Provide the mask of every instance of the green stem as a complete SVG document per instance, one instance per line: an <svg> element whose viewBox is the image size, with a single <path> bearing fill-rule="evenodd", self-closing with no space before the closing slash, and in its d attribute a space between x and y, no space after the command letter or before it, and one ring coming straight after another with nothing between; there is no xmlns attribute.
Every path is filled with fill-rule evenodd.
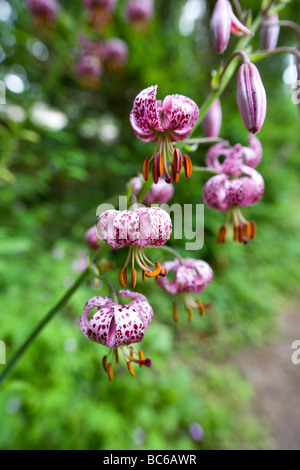
<svg viewBox="0 0 300 470"><path fill-rule="evenodd" d="M288 47L282 46L284 47L279 47L275 49L270 51L266 51L262 50L261 51L257 51L251 54L249 54L249 56L253 62L263 59L269 56L283 53L287 53L295 55L298 61L300 61L300 51L292 47Z"/></svg>
<svg viewBox="0 0 300 470"><path fill-rule="evenodd" d="M51 308L41 321L40 321L32 332L22 345L21 345L12 358L7 364L4 370L0 375L0 386L4 381L8 375L15 366L18 361L26 351L36 338L42 330L52 319L57 313L63 309L71 297L78 289L88 277L90 275L92 266L98 261L100 257L110 249L109 245L105 245L100 248L98 252L92 261L89 265L80 275L76 281L65 293L55 306Z"/></svg>

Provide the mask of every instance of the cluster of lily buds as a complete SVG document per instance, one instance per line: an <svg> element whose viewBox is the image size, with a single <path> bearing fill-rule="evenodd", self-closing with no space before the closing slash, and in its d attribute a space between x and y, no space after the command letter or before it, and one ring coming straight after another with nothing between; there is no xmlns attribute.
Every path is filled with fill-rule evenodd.
<svg viewBox="0 0 300 470"><path fill-rule="evenodd" d="M212 104L204 117L203 122L202 122L204 134L205 136L210 138L214 137L218 137L221 129L222 121L222 113L221 104L219 99L216 99Z"/></svg>
<svg viewBox="0 0 300 470"><path fill-rule="evenodd" d="M121 297L128 297L134 300L124 305L118 303L117 299L112 300L109 296L97 296L93 297L86 303L80 319L80 328L85 337L97 343L107 346L110 350L109 354L104 356L103 361L104 370L108 373L109 380L113 380L113 359L119 362L119 350L124 358L131 375L135 375L133 363L143 366L150 367L152 361L148 358L145 359L141 350L136 358L132 344L142 342L146 329L152 320L153 316L153 310L144 295L126 290L121 290L119 293ZM96 308L98 309L89 320L88 315L91 309Z"/></svg>
<svg viewBox="0 0 300 470"><path fill-rule="evenodd" d="M205 204L212 209L227 213L227 222L221 227L217 241L219 243L224 243L226 238L227 226L232 215L233 221L234 240L245 243L256 237L256 225L254 221L250 222L244 218L239 207L251 206L255 204L262 198L264 191L264 181L261 175L254 169L260 162L262 155L262 148L257 137L253 135L249 135L249 141L250 147L245 147L238 143L232 147L226 142L216 144L209 149L206 156L206 166L217 174L210 178L205 184L203 191L203 199ZM220 162L220 156L225 157L224 162Z"/></svg>
<svg viewBox="0 0 300 470"><path fill-rule="evenodd" d="M136 27L140 28L146 24L150 19L153 13L154 5L154 0L129 0L126 9L126 17L129 22Z"/></svg>
<svg viewBox="0 0 300 470"><path fill-rule="evenodd" d="M157 89L157 85L142 90L135 98L130 115L130 122L136 136L141 140L145 142L156 142L156 149L151 158L146 158L143 165L143 177L147 182L149 175L149 165L153 161L152 173L154 182L157 183L160 177L164 175L166 183L177 182L183 166L186 177L190 178L192 171L192 164L188 155L182 155L181 151L173 146L173 142L181 141L187 138L190 134L199 117L199 109L195 102L189 98L178 94L165 96L164 100L156 100ZM170 164L172 178L170 175L168 164Z"/></svg>
<svg viewBox="0 0 300 470"><path fill-rule="evenodd" d="M158 207L141 207L134 211L124 210L126 211L109 210L101 214L96 224L97 228L98 237L114 248L121 248L125 246L129 246L129 250L127 258L122 270L119 271L119 280L121 287L125 287L128 282L127 266L131 260L132 265L131 280L132 287L135 288L136 284L136 272L135 265L139 266L142 270L142 279L164 276L167 274L158 261L155 264L148 259L144 252L143 248L150 246L160 246L166 243L170 238L172 231L172 222L168 213L164 210Z"/></svg>
<svg viewBox="0 0 300 470"><path fill-rule="evenodd" d="M54 24L57 18L57 16L60 10L60 6L57 0L27 0L27 4L37 24L41 26L43 25L50 26Z"/></svg>
<svg viewBox="0 0 300 470"><path fill-rule="evenodd" d="M96 29L101 29L112 20L112 15L116 6L116 0L83 0L83 4L85 8L89 11L90 15L90 25Z"/></svg>
<svg viewBox="0 0 300 470"><path fill-rule="evenodd" d="M239 111L243 122L248 131L254 134L260 131L265 119L267 106L266 92L257 67L249 61L246 60L240 67L238 71L237 82L237 102Z"/></svg>
<svg viewBox="0 0 300 470"><path fill-rule="evenodd" d="M210 307L210 303L206 302L204 305L199 298L194 298L193 294L200 294L213 279L213 271L209 265L209 264L204 261L191 258L177 258L172 261L168 261L163 264L163 268L168 272L174 271L174 279L170 280L166 277L157 279L157 284L164 290L173 296L178 296L178 298L173 304L173 317L176 322L178 321L178 305L181 297L183 297L185 309L188 313L189 321L192 321L192 308L196 309L202 316L204 313L206 308Z"/></svg>
<svg viewBox="0 0 300 470"><path fill-rule="evenodd" d="M217 0L211 16L210 27L213 41L215 49L218 54L222 54L226 49L228 45L231 33L238 35L245 35L252 36L253 34L234 14L229 0Z"/></svg>
<svg viewBox="0 0 300 470"><path fill-rule="evenodd" d="M164 179L160 178L157 183L153 183L147 193L142 202L144 204L163 204L168 202L173 197L174 193L174 187L172 184L166 183ZM129 181L132 186L132 192L136 197L142 188L142 182L140 177L136 176ZM128 184L127 187L128 190Z"/></svg>
<svg viewBox="0 0 300 470"><path fill-rule="evenodd" d="M260 30L260 45L262 50L271 51L276 48L280 31L279 18L278 13L272 13L274 14L266 15L262 23Z"/></svg>

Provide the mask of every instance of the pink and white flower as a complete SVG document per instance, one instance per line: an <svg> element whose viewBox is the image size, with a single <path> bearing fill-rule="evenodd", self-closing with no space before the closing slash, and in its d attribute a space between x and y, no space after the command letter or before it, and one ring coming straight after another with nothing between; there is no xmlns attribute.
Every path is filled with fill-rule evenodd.
<svg viewBox="0 0 300 470"><path fill-rule="evenodd" d="M178 303L183 296L185 308L189 315L189 320L192 321L192 308L196 308L203 316L205 308L211 305L208 303L202 304L199 298L196 300L192 294L200 294L213 279L213 271L209 265L209 264L204 261L191 258L179 258L172 261L168 261L162 264L167 273L174 271L174 277L171 281L166 277L157 279L157 284L164 290L173 296L178 296L178 300L173 303L173 316L176 322L178 319Z"/></svg>
<svg viewBox="0 0 300 470"><path fill-rule="evenodd" d="M190 159L186 154L183 158L179 149L173 147L173 142L183 141L189 136L199 117L199 109L195 102L186 96L176 94L167 96L162 100L156 100L157 89L157 85L146 88L140 92L135 98L130 116L130 122L135 135L141 140L145 142L156 142L156 149L150 160L148 158L144 161L143 172L144 179L147 180L149 173L149 164L154 159L153 172L153 179L156 184L164 172L166 182L170 183L172 179L169 173L168 166L168 158L172 167L172 173L173 181L178 181L179 176L183 163L185 171L187 177L190 177L192 169Z"/></svg>
<svg viewBox="0 0 300 470"><path fill-rule="evenodd" d="M101 214L96 224L98 237L114 248L121 248L125 246L129 246L128 256L123 268L119 273L119 280L122 287L125 287L128 281L127 274L127 267L131 259L132 262L132 274L131 279L133 289L136 284L136 276L135 263L143 270L143 279L150 277L164 276L166 273L161 267L160 263L156 261L156 269L151 269L148 264L155 266L146 256L143 250L146 246L160 246L166 243L170 238L172 231L172 222L168 213L164 210L157 207L150 208L142 207L134 211L124 210L126 211L109 210Z"/></svg>
<svg viewBox="0 0 300 470"><path fill-rule="evenodd" d="M226 224L221 227L217 241L219 243L224 243L227 230L227 225L232 215L234 230L234 240L246 243L251 239L255 238L256 234L256 226L255 222L246 220L241 213L240 207L251 206L255 204L262 198L265 188L264 181L261 175L254 169L260 161L262 156L262 148L260 143L256 136L249 136L250 147L243 147L240 143L231 148L227 142L216 144L210 148L206 155L206 166L217 174L210 178L206 183L203 190L203 199L205 204L212 209L228 213ZM223 163L219 162L221 156L225 157Z"/></svg>
<svg viewBox="0 0 300 470"><path fill-rule="evenodd" d="M134 375L134 371L132 366L132 362L138 363L140 366L145 365L149 367L151 366L150 358L144 359L142 351L139 354L139 359L134 358L134 350L131 344L142 342L146 329L152 320L153 316L153 311L145 296L141 294L132 292L128 290L121 290L119 293L121 297L128 297L133 300L126 305L121 304L107 296L97 296L93 297L86 303L80 319L80 328L85 337L93 341L106 346L111 349L110 354L118 360L118 348L120 349L130 371ZM108 364L108 356L104 356L103 364L111 381L113 373L111 360ZM98 309L88 320L88 314L94 308ZM126 351L125 347L129 347L129 355Z"/></svg>

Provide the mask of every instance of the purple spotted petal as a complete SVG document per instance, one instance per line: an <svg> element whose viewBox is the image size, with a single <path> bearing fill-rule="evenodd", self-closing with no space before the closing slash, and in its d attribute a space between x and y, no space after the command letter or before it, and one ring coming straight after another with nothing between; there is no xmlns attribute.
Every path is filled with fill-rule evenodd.
<svg viewBox="0 0 300 470"><path fill-rule="evenodd" d="M157 85L151 86L140 92L137 96L134 101L132 110L130 114L130 122L134 132L142 141L155 141L157 132L162 132L163 130L159 114L157 100L156 102Z"/></svg>
<svg viewBox="0 0 300 470"><path fill-rule="evenodd" d="M206 205L212 209L218 210L223 212L227 211L229 207L228 203L226 199L226 187L225 185L228 180L228 176L224 174L220 174L222 175L217 175L210 178L205 184L203 190L203 200Z"/></svg>
<svg viewBox="0 0 300 470"><path fill-rule="evenodd" d="M169 130L172 141L178 141L186 139L190 134L199 117L199 109L195 102L189 98L182 95L170 95L164 99L162 110L163 110L163 126L164 130Z"/></svg>
<svg viewBox="0 0 300 470"><path fill-rule="evenodd" d="M183 258L181 263L179 260L169 261L163 264L163 267L168 271L166 272L174 271L174 279L170 281L167 277L163 278L161 277L157 280L157 284L164 290L172 295L176 295L183 292L189 292L197 294L203 291L204 288L210 283L213 278L213 272L210 266L205 262L201 260L197 260L190 258Z"/></svg>
<svg viewBox="0 0 300 470"><path fill-rule="evenodd" d="M95 296L90 299L85 305L83 312L80 319L80 327L83 334L87 337L91 338L91 333L88 334L88 331L94 323L96 328L96 323L88 320L88 314L92 308L96 307L99 309L106 308L105 314L108 315L111 311L111 307L113 303L110 297L102 296ZM107 335L107 328L103 328L103 332L101 327L101 332L96 333L96 337L98 337L98 333L101 335L106 332ZM98 315L93 315L93 320L99 320ZM92 340L97 341L96 338Z"/></svg>
<svg viewBox="0 0 300 470"><path fill-rule="evenodd" d="M143 320L144 326L146 328L152 320L153 316L153 312L152 308L148 302L147 298L143 295L139 293L128 291L130 290L120 290L119 293L121 297L128 297L134 299L128 304L131 305L138 311L141 316Z"/></svg>
<svg viewBox="0 0 300 470"><path fill-rule="evenodd" d="M205 158L206 166L210 168L212 168L220 172L222 172L222 165L219 160L220 157L229 155L230 151L229 144L228 140L224 142L221 142L214 145L210 147L206 154Z"/></svg>
<svg viewBox="0 0 300 470"><path fill-rule="evenodd" d="M236 144L235 146L230 149L230 151L225 159L223 164L222 167L222 172L228 174L235 176L240 176L242 172L243 162L243 148L241 144Z"/></svg>
<svg viewBox="0 0 300 470"><path fill-rule="evenodd" d="M82 332L87 338L112 348L142 341L146 329L153 317L153 311L147 300L142 294L138 294L127 291L120 291L120 295L133 298L133 301L128 304L124 305L113 303L109 297L92 297L86 304L80 320L80 327ZM98 307L98 311L88 321L88 313L94 307Z"/></svg>
<svg viewBox="0 0 300 470"><path fill-rule="evenodd" d="M248 138L249 143L250 147L243 147L244 159L245 166L246 165L255 168L257 167L261 160L263 151L262 146L259 140L256 135L252 134L250 134Z"/></svg>
<svg viewBox="0 0 300 470"><path fill-rule="evenodd" d="M110 210L105 212L99 217L96 225L99 238L105 241L111 246L115 248L120 248L128 245L133 246L137 245L143 247L150 245L159 246L167 242L171 236L172 228L171 218L167 212L157 207L153 208L141 207L136 212L130 211L118 211Z"/></svg>
<svg viewBox="0 0 300 470"><path fill-rule="evenodd" d="M264 181L262 176L254 169L248 167L244 167L244 173L250 175L240 179L244 180L247 187L247 193L245 198L240 205L243 206L250 206L255 204L260 201L264 193L265 187Z"/></svg>
<svg viewBox="0 0 300 470"><path fill-rule="evenodd" d="M130 122L134 132L139 139L146 142L155 141L162 137L165 132L169 138L174 141L183 140L189 136L199 117L199 109L195 102L189 98L182 95L167 95L164 100L156 100L157 85L151 86L140 92L135 99L133 105L130 115Z"/></svg>

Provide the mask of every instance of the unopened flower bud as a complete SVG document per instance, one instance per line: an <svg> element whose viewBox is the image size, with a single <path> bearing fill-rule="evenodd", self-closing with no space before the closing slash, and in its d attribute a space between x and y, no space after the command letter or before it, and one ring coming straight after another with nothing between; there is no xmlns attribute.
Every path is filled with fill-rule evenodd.
<svg viewBox="0 0 300 470"><path fill-rule="evenodd" d="M266 94L258 69L252 62L246 62L240 66L238 73L237 84L237 103L241 117L248 131L254 134L260 131L266 115L266 109L267 105Z"/></svg>
<svg viewBox="0 0 300 470"><path fill-rule="evenodd" d="M208 111L203 120L203 130L206 137L218 137L220 132L222 121L222 111L220 101L219 99L216 99L212 104Z"/></svg>
<svg viewBox="0 0 300 470"><path fill-rule="evenodd" d="M271 51L275 49L277 45L278 37L280 32L279 19L278 14L274 12L274 14L267 16L262 23L260 31L260 45L262 50Z"/></svg>
<svg viewBox="0 0 300 470"><path fill-rule="evenodd" d="M245 26L244 26L234 14L230 2L227 0L218 0L214 8L211 19L210 23L210 27L215 48L215 49L218 54L222 54L226 49L230 38L230 34L232 33L239 36L242 35L247 35L251 36L254 34Z"/></svg>

